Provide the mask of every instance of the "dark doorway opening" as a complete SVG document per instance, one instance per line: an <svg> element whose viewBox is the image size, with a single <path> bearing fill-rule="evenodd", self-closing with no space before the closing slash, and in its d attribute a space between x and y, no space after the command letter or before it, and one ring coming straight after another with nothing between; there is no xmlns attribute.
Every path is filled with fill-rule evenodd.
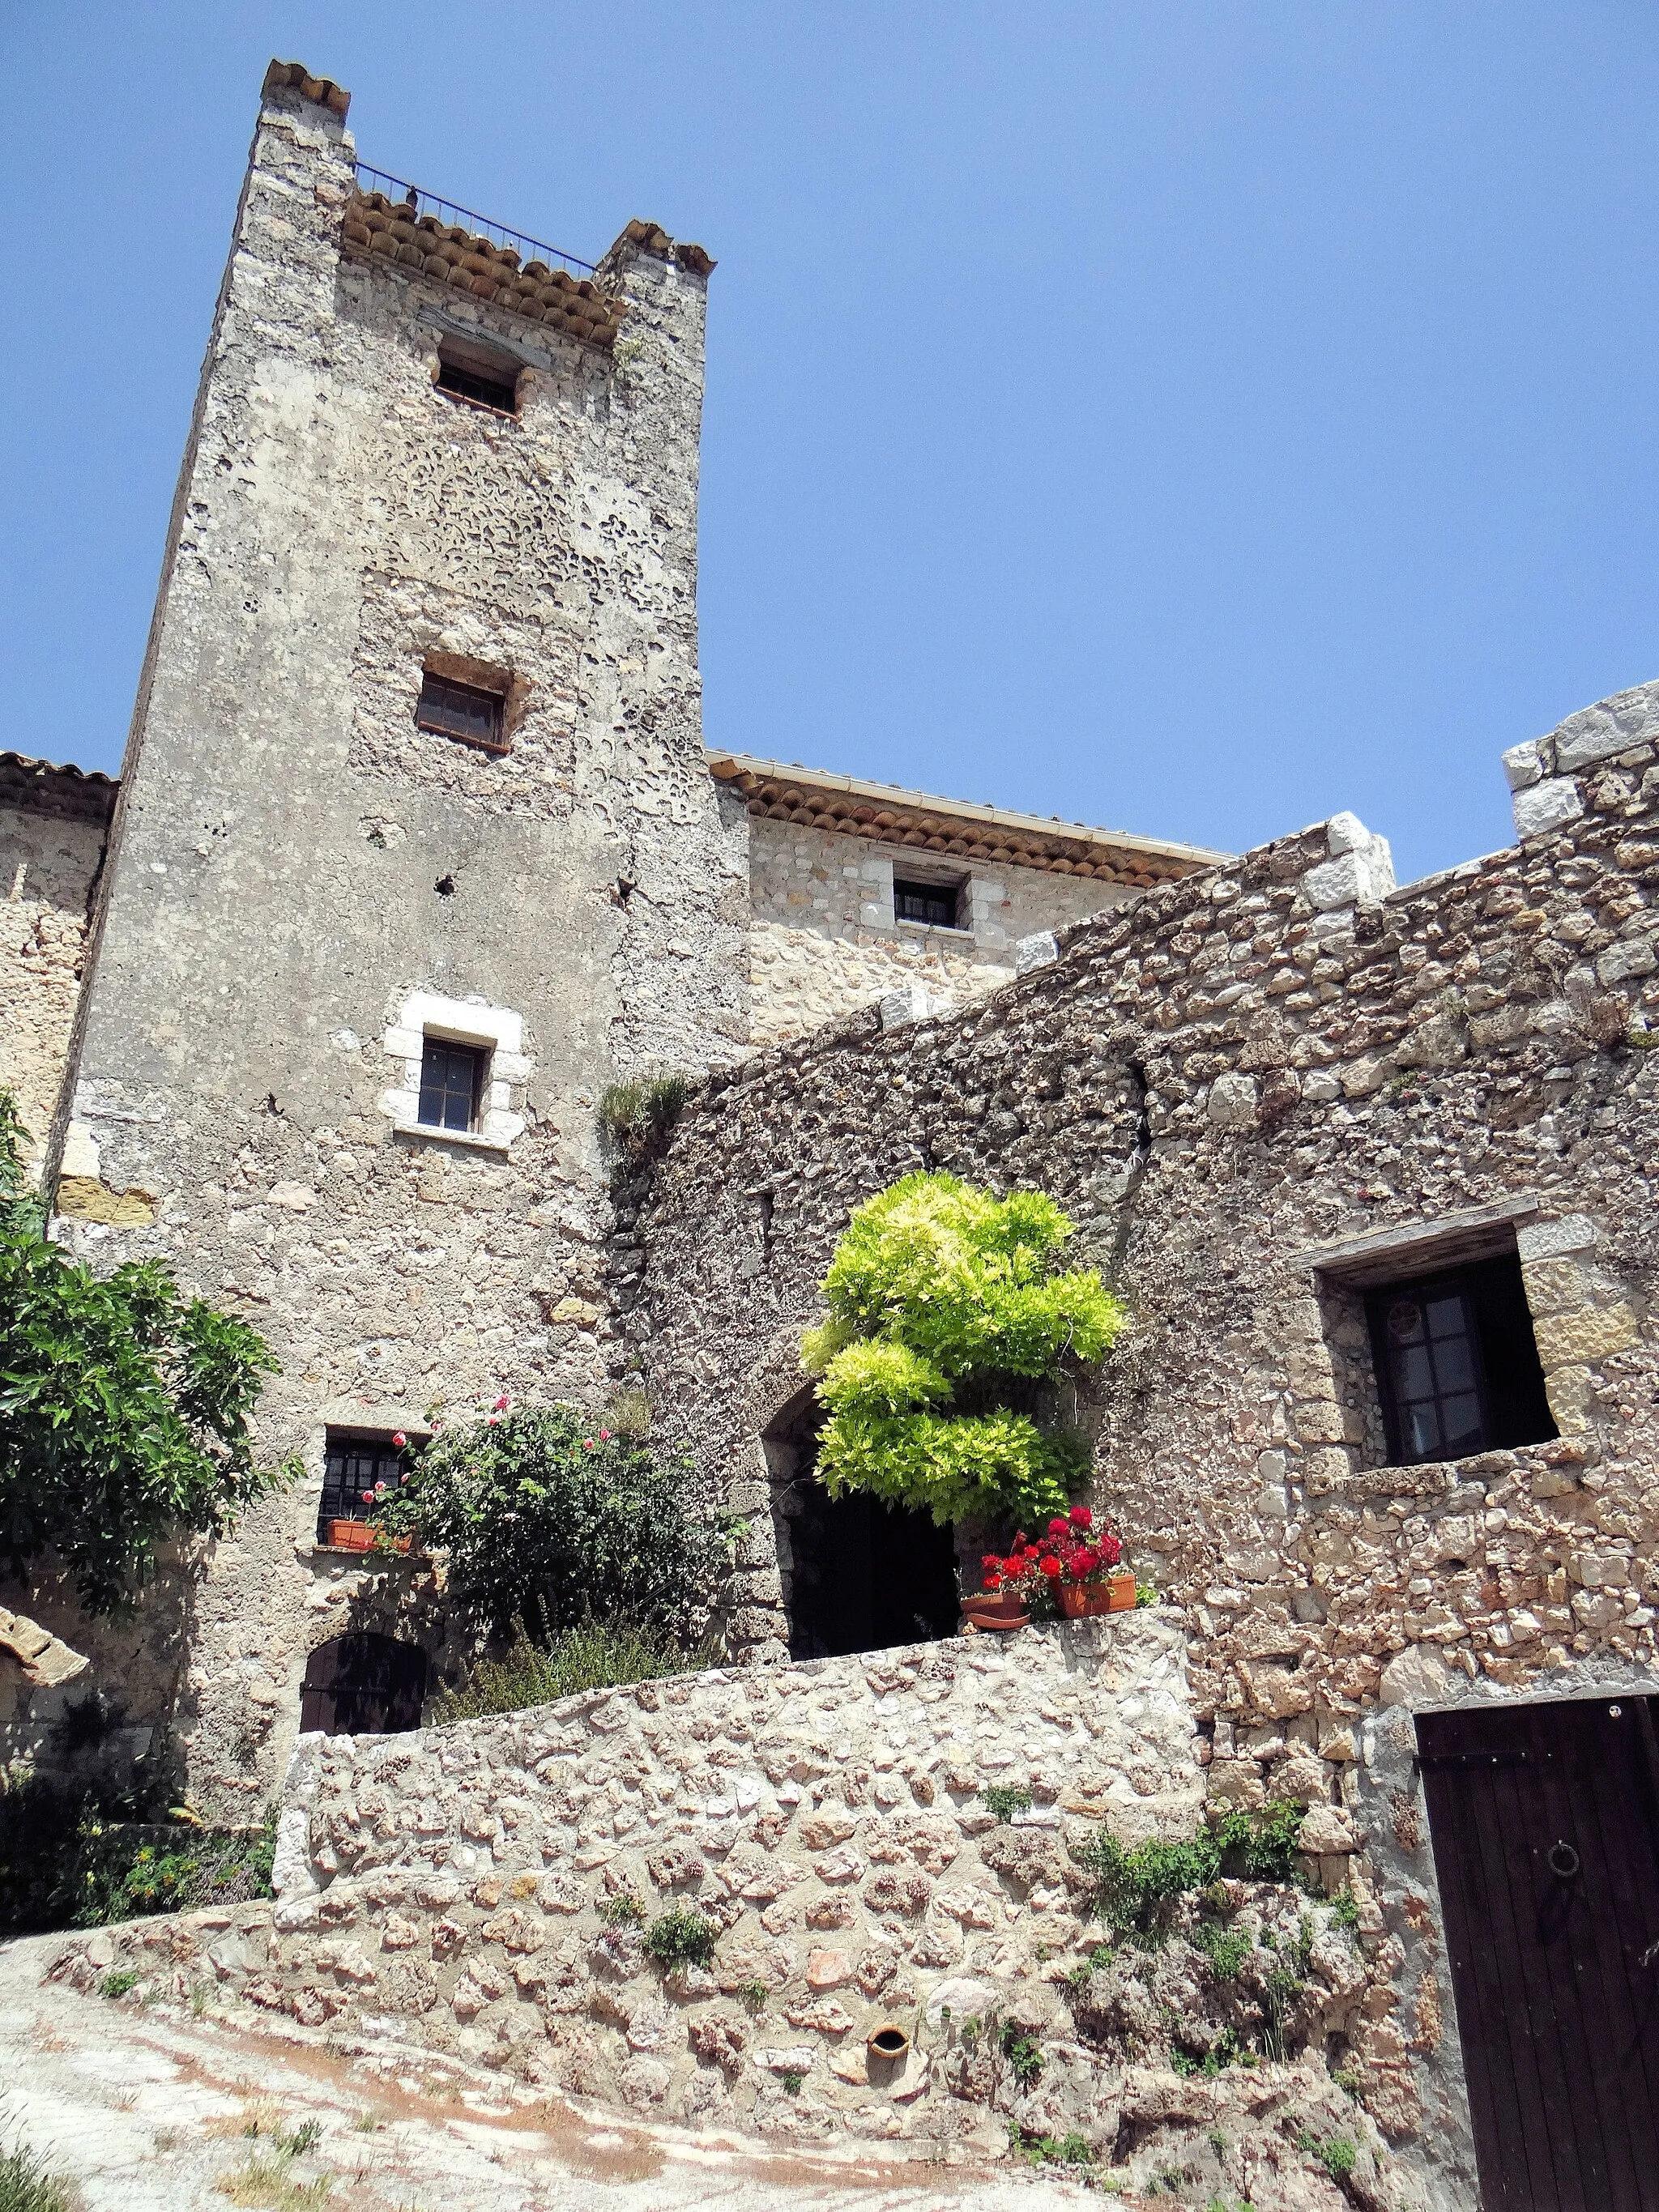
<svg viewBox="0 0 1659 2212"><path fill-rule="evenodd" d="M817 1435L823 1417L810 1390L787 1408L763 1439L771 1474L774 1522L791 1658L808 1659L886 1649L955 1635L960 1616L954 1531L934 1524L930 1514L888 1505L860 1493L833 1498L815 1475Z"/></svg>
<svg viewBox="0 0 1659 2212"><path fill-rule="evenodd" d="M301 1730L338 1735L402 1732L419 1727L428 1679L428 1662L422 1650L382 1634L364 1632L343 1635L322 1644L310 1655L301 1689Z"/></svg>
<svg viewBox="0 0 1659 2212"><path fill-rule="evenodd" d="M927 1513L890 1506L859 1493L834 1498L813 1479L798 1493L791 1528L793 1568L789 1608L791 1657L811 1658L885 1649L954 1635L960 1614L952 1530L939 1528Z"/></svg>
<svg viewBox="0 0 1659 2212"><path fill-rule="evenodd" d="M1419 1715L1417 1732L1484 2205L1494 2212L1655 2212L1659 2198L1659 1768L1652 1699L1626 1695Z"/></svg>

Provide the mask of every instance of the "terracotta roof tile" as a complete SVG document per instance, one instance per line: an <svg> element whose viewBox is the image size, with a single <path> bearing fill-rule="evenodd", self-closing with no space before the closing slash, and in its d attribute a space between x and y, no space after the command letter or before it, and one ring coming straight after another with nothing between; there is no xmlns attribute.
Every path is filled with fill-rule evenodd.
<svg viewBox="0 0 1659 2212"><path fill-rule="evenodd" d="M273 59L268 66L264 83L264 94L267 96L274 90L294 89L315 104L326 106L343 119L349 110L351 94L331 80L315 78L300 64Z"/></svg>
<svg viewBox="0 0 1659 2212"><path fill-rule="evenodd" d="M613 345L627 302L602 290L595 282L532 259L521 266L518 252L415 210L380 192L359 192L348 204L343 234L347 250L377 258L410 274L455 287L473 297L605 349Z"/></svg>
<svg viewBox="0 0 1659 2212"><path fill-rule="evenodd" d="M118 787L118 781L100 772L83 770L71 764L56 764L15 751L0 750L0 803L14 805L25 811L106 822L112 812Z"/></svg>
<svg viewBox="0 0 1659 2212"><path fill-rule="evenodd" d="M784 821L994 865L1018 866L1144 889L1213 866L1231 856L1200 848L1025 815L744 756L714 752L708 757L711 775L744 793L751 817Z"/></svg>

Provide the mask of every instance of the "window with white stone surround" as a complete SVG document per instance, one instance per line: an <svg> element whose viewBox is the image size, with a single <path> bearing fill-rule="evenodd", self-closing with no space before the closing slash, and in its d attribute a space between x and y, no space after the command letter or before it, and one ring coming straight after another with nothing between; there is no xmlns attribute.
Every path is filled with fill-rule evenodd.
<svg viewBox="0 0 1659 2212"><path fill-rule="evenodd" d="M384 1049L397 1066L398 1081L381 1095L379 1103L400 1134L504 1152L526 1127L525 1092L532 1065L523 1051L523 1020L517 1012L491 1006L481 998L458 1000L416 990L404 1001L383 1038ZM429 1043L462 1046L484 1055L475 1125L467 1129L437 1125L420 1115L422 1069Z"/></svg>

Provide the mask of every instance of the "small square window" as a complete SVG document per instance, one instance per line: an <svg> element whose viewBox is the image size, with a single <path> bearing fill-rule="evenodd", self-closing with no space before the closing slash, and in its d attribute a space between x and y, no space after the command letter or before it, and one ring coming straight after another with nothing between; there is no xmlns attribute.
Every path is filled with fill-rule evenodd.
<svg viewBox="0 0 1659 2212"><path fill-rule="evenodd" d="M1549 1440L1555 1436L1517 1256L1505 1255L1442 1274L1372 1290L1365 1299L1391 1465L1410 1465Z"/></svg>
<svg viewBox="0 0 1659 2212"><path fill-rule="evenodd" d="M958 927L959 893L957 886L932 883L902 880L894 878L894 909L896 921L908 921L933 927Z"/></svg>
<svg viewBox="0 0 1659 2212"><path fill-rule="evenodd" d="M436 388L450 395L509 416L517 416L517 368L484 360L456 358L447 348L441 350Z"/></svg>
<svg viewBox="0 0 1659 2212"><path fill-rule="evenodd" d="M325 1546L348 1542L353 1533L349 1528L336 1532L337 1522L360 1526L369 1522L379 1485L387 1492L398 1487L413 1463L409 1447L397 1447L388 1435L357 1433L331 1429L327 1434L324 1480L317 1523L316 1541Z"/></svg>
<svg viewBox="0 0 1659 2212"><path fill-rule="evenodd" d="M441 733L489 750L504 753L511 749L505 732L505 701L504 695L426 671L423 676L416 718L419 728Z"/></svg>
<svg viewBox="0 0 1659 2212"><path fill-rule="evenodd" d="M425 1126L469 1132L476 1127L483 1091L485 1053L478 1048L427 1036L424 1042L417 1112L417 1121Z"/></svg>

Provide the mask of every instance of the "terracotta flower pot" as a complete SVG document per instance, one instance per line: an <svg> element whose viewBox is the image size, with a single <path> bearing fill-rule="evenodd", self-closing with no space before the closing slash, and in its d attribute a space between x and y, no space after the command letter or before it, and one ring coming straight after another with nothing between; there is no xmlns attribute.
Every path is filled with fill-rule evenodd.
<svg viewBox="0 0 1659 2212"><path fill-rule="evenodd" d="M1109 1611L1113 1612L1134 1609L1137 1604L1137 1586L1133 1574L1124 1573L1110 1577L1106 1585L1109 1596Z"/></svg>
<svg viewBox="0 0 1659 2212"><path fill-rule="evenodd" d="M366 1552L374 1548L374 1536L371 1525L366 1522L349 1519L337 1518L330 1521L328 1541L331 1547L344 1550Z"/></svg>
<svg viewBox="0 0 1659 2212"><path fill-rule="evenodd" d="M1029 1607L1025 1600L1018 1595L995 1591L983 1591L969 1595L962 1599L962 1609L970 1619L1004 1619L1029 1613Z"/></svg>
<svg viewBox="0 0 1659 2212"><path fill-rule="evenodd" d="M1060 1585L1059 1595L1062 1611L1068 1619L1089 1618L1116 1609L1111 1581L1101 1581L1090 1583L1064 1583Z"/></svg>

